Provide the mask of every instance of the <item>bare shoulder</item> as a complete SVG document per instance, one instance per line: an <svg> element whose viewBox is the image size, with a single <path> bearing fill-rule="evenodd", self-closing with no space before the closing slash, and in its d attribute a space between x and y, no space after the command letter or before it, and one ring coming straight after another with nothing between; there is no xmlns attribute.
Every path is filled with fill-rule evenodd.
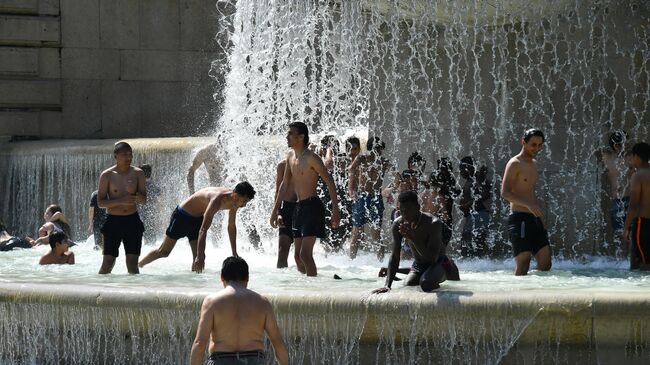
<svg viewBox="0 0 650 365"><path fill-rule="evenodd" d="M287 161L285 158L284 160L280 161L277 165L278 170L284 169L286 165Z"/></svg>
<svg viewBox="0 0 650 365"><path fill-rule="evenodd" d="M112 166L102 171L101 175L100 173L100 178L102 178L108 176L115 171L115 167L117 166Z"/></svg>

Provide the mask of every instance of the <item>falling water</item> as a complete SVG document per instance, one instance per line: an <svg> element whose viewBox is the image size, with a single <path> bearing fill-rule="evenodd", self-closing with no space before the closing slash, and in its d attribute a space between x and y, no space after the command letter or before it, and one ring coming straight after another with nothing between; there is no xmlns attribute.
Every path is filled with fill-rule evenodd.
<svg viewBox="0 0 650 365"><path fill-rule="evenodd" d="M650 7L645 1L459 1L269 1L239 0L221 15L222 28L216 39L229 39L229 63L214 62L212 72L227 74L224 92L226 104L216 129L230 137L228 148L229 175L247 177L258 184L271 187L274 165L285 153L254 142L267 135L282 136L289 121L305 121L314 133L344 132L367 129L387 142L387 155L399 169L405 168L406 157L414 150L424 154L430 170L441 157L450 157L457 169L459 158L471 154L480 165L487 165L494 183L492 246L508 241L503 223L509 208L497 193L506 161L520 150L518 142L523 130L533 126L541 128L547 136L546 148L538 157L541 180L538 189L555 253L570 257L595 253L614 255L617 248L604 240L608 217L601 210L602 189L601 170L591 153L605 144L608 133L617 127L627 130L634 142L650 138ZM258 201L266 218L274 189L268 188ZM455 219L458 233L462 219Z"/></svg>

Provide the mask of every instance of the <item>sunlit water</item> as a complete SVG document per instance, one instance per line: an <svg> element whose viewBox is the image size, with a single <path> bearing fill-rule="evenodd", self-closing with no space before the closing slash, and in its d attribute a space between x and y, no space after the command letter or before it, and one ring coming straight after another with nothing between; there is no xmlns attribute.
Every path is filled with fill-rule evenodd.
<svg viewBox="0 0 650 365"><path fill-rule="evenodd" d="M186 240L180 240L168 258L160 259L143 268L140 275L128 275L122 250L111 275L97 275L102 259L101 251L92 250L92 245L84 242L73 248L77 264L73 265L60 265L38 266L38 258L48 250L48 246L4 252L0 255L0 283L48 283L128 288L145 288L156 291L193 292L210 292L221 287L219 276L221 263L230 253L229 248L207 248L205 272L199 275L190 271L191 261L191 251ZM628 270L628 262L600 257L586 257L581 260L554 260L552 271L544 273L531 271L528 277L517 277L513 275L514 261L510 259L497 260L479 259L460 259L456 261L461 273L461 282L446 281L440 288L440 292L467 292L476 293L532 291L540 289L567 292L628 292L647 291L650 286L650 275ZM291 252L288 269L276 269L276 252L258 251L241 246L239 253L250 265L250 287L264 293L284 293L301 292L325 295L333 291L368 293L373 289L383 286L385 279L377 276L380 267L385 266L387 262L380 263L372 254L362 254L354 261L341 254L324 252L320 246L315 249L315 259L319 270L317 278L307 277L297 272ZM397 291L409 291L420 292L419 288L403 288L401 282L395 282L393 286ZM146 253L155 246L143 246L142 255ZM410 266L411 261L402 261L400 267ZM343 278L337 281L333 278L335 274Z"/></svg>

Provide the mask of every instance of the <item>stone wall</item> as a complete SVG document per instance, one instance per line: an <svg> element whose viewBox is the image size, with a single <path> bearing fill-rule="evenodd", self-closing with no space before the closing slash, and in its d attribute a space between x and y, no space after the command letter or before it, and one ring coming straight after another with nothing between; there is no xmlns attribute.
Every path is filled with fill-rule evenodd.
<svg viewBox="0 0 650 365"><path fill-rule="evenodd" d="M219 53L214 37L217 31L217 8L213 0L0 0L0 136L34 136L42 138L110 138L184 136L211 133L213 120L221 103L215 101L212 96L223 83L208 76L211 62Z"/></svg>

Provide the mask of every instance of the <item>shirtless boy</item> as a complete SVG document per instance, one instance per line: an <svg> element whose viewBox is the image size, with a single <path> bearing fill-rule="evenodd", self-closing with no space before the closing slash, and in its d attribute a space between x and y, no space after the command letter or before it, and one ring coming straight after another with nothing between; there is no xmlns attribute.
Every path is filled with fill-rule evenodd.
<svg viewBox="0 0 650 365"><path fill-rule="evenodd" d="M282 181L271 215L270 223L273 228L278 228L278 215L281 201L278 197L283 196L290 183L292 183L298 200L293 218L293 232L295 240L295 249L304 265L298 265L298 270L310 276L317 276L317 268L313 258L313 247L317 238L323 238L325 234L325 208L317 193L317 184L319 176L324 180L327 186L332 204L332 211L331 224L332 228L337 228L340 220L336 189L332 178L320 157L307 148L309 143L308 127L301 122L294 122L288 125L287 142L291 149L287 156L287 163Z"/></svg>
<svg viewBox="0 0 650 365"><path fill-rule="evenodd" d="M221 210L228 210L228 233L233 257L237 256L236 241L237 232L235 220L238 209L244 207L255 195L255 189L247 182L240 182L232 189L221 187L210 187L202 189L193 194L176 207L172 214L169 225L165 233L165 238L158 248L148 253L138 264L140 268L162 257L168 257L179 238L188 237L193 256L192 271L199 273L204 270L205 256L206 236L216 213Z"/></svg>
<svg viewBox="0 0 650 365"><path fill-rule="evenodd" d="M413 191L401 192L398 198L400 215L392 224L393 248L388 267L385 286L372 292L376 294L390 291L398 269L400 258L400 252L403 239L410 246L414 256L414 261L405 282L406 286L419 286L425 292L429 292L438 288L444 280L460 280L458 270L454 262L446 256L445 246L442 237L442 224L440 220L420 210L417 193Z"/></svg>
<svg viewBox="0 0 650 365"><path fill-rule="evenodd" d="M75 264L74 252L69 251L69 243L67 235L63 231L57 230L49 234L49 242L51 250L40 258L39 265L62 264Z"/></svg>
<svg viewBox="0 0 650 365"><path fill-rule="evenodd" d="M297 200L295 190L291 181L287 182L288 186L285 188L282 196L278 196L280 186L283 181L287 160L283 159L277 166L276 171L276 196L281 201L281 205L278 218L279 231L278 246L278 253L277 268L284 268L288 267L288 257L291 245L294 241L292 226L292 220ZM304 272L304 266L299 256L299 252L295 249L294 254L294 259L301 272Z"/></svg>
<svg viewBox="0 0 650 365"><path fill-rule="evenodd" d="M384 249L380 241L380 232L384 210L384 205L381 193L385 174L391 164L381 155L386 145L377 137L371 137L367 143L367 153L358 155L352 163L349 169L355 173L348 183L348 193L354 200L352 208L352 236L349 255L353 259L357 256L360 236L364 225L369 223L371 227L371 238L374 244L379 245L380 249L378 255L383 259Z"/></svg>
<svg viewBox="0 0 650 365"><path fill-rule="evenodd" d="M221 274L221 280L225 289L217 293L208 296L203 300L196 336L192 346L190 365L202 365L205 349L210 339L209 348L210 355L208 364L241 364L260 365L265 364L264 341L265 332L274 348L276 361L281 365L288 365L288 353L278 326L271 303L266 298L247 288L249 278L248 265L241 257L229 257L223 263Z"/></svg>
<svg viewBox="0 0 650 365"><path fill-rule="evenodd" d="M650 146L646 143L636 143L631 150L631 164L636 170L631 180L630 187L630 204L625 222L624 229L623 238L625 242L629 242L629 238L631 233L631 269L638 269L646 271L650 270L650 157Z"/></svg>
<svg viewBox="0 0 650 365"><path fill-rule="evenodd" d="M131 165L133 155L131 146L125 142L117 142L114 147L114 156L116 164L101 173L99 180L98 195L98 207L106 209L107 217L101 229L103 236L103 260L99 274L106 274L111 273L119 253L119 246L123 241L128 272L132 274L139 273L137 264L141 249L144 226L138 214L137 204L144 204L146 200L145 175L142 170Z"/></svg>
<svg viewBox="0 0 650 365"><path fill-rule="evenodd" d="M547 232L542 221L543 213L535 195L535 187L539 177L535 158L542 148L545 140L543 132L537 129L530 129L525 131L521 140L522 148L519 154L511 158L506 166L501 189L501 194L503 198L510 202L511 213L508 219L509 233L516 264L515 275L527 275L532 255L537 260L537 271L548 271L551 267L551 251Z"/></svg>

